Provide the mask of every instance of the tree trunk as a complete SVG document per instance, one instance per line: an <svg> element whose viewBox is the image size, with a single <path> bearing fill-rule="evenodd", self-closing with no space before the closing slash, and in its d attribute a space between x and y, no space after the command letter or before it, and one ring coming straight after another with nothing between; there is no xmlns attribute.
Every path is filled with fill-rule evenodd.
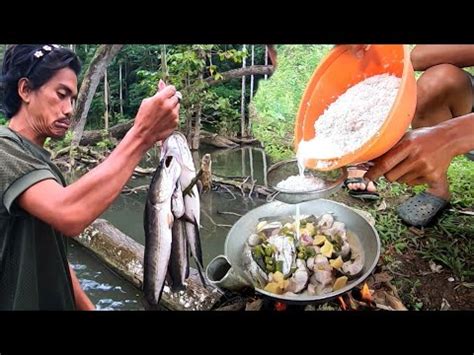
<svg viewBox="0 0 474 355"><path fill-rule="evenodd" d="M194 124L192 137L191 148L193 150L198 150L200 145L200 133L201 121L202 109L202 105L200 102L199 104L196 115Z"/></svg>
<svg viewBox="0 0 474 355"><path fill-rule="evenodd" d="M252 181L254 180L254 176L253 161L253 151L251 147L249 150L248 148L249 154L249 158L250 170L250 174Z"/></svg>
<svg viewBox="0 0 474 355"><path fill-rule="evenodd" d="M265 52L264 65L267 66L268 64L268 47L269 46L265 45ZM266 79L267 81L268 76L266 73L264 76L265 81Z"/></svg>
<svg viewBox="0 0 474 355"><path fill-rule="evenodd" d="M128 131L134 124L134 120L129 120L131 121L124 122L111 127L108 132L109 136L117 139L118 140L122 139ZM97 143L102 140L102 130L92 130L90 131L85 131L81 139L80 145L93 145Z"/></svg>
<svg viewBox="0 0 474 355"><path fill-rule="evenodd" d="M254 92L254 74L251 74L250 81L250 100L252 100ZM252 45L251 48L251 67L255 66L254 65L255 54L254 53L254 45ZM249 127L250 129L250 124Z"/></svg>
<svg viewBox="0 0 474 355"><path fill-rule="evenodd" d="M82 137L87 118L88 112L98 85L103 76L107 66L124 45L100 45L97 50L84 76L79 92L76 106L72 121L73 137L71 144L72 149L79 144Z"/></svg>
<svg viewBox="0 0 474 355"><path fill-rule="evenodd" d="M109 109L108 90L108 85L107 72L107 68L105 69L104 78L104 103L105 107L104 118L104 123L105 131L108 131L109 125Z"/></svg>
<svg viewBox="0 0 474 355"><path fill-rule="evenodd" d="M254 75L252 74L250 78L250 96L249 101L251 102L253 98L254 92ZM251 131L251 118L249 114L248 117L247 134L249 135ZM251 48L251 66L254 66L254 45L252 45Z"/></svg>
<svg viewBox="0 0 474 355"><path fill-rule="evenodd" d="M243 68L235 69L220 73L224 77L218 80L214 80L213 77L208 77L204 80L209 86L219 84L232 79L235 79L250 75L267 75L272 74L274 70L273 66L269 65L256 65Z"/></svg>
<svg viewBox="0 0 474 355"><path fill-rule="evenodd" d="M241 137L244 137L246 134L245 113L245 92L246 76L242 76L241 100ZM246 65L246 59L244 56L242 63L242 69L245 69ZM246 45L244 43L243 47L243 51L247 50L246 49Z"/></svg>
<svg viewBox="0 0 474 355"><path fill-rule="evenodd" d="M142 290L143 280L143 268L144 246L140 244L122 232L107 221L102 219L97 219L79 236L73 239L91 251L108 266L134 285L134 286ZM206 287L202 285L196 270L191 269L189 278L186 280L187 286L183 296L178 293L173 294L169 290L165 289L162 294L160 304L166 308L172 310L210 310L214 304L218 301L222 294L220 291L210 285Z"/></svg>
<svg viewBox="0 0 474 355"><path fill-rule="evenodd" d="M268 187L267 174L267 157L264 149L262 149L261 152L262 154L263 168L264 186L267 187Z"/></svg>
<svg viewBox="0 0 474 355"><path fill-rule="evenodd" d="M193 111L194 114L190 117L189 124L187 124L187 128L189 128L188 144L189 144L191 150L195 150L199 149L200 141L201 120L202 112L202 99L195 103L195 108ZM196 52L198 59L205 61L206 57L206 53L204 50L200 49ZM203 72L204 68L198 73L197 82L202 84L204 75ZM200 97L203 98L203 96Z"/></svg>
<svg viewBox="0 0 474 355"><path fill-rule="evenodd" d="M122 77L122 64L120 61L119 68L119 100L121 119L123 116L123 96Z"/></svg>
<svg viewBox="0 0 474 355"><path fill-rule="evenodd" d="M276 49L274 45L267 45L268 51L268 55L273 67L275 71L277 67L277 54Z"/></svg>
<svg viewBox="0 0 474 355"><path fill-rule="evenodd" d="M259 143L257 139L241 139L233 137L227 137L221 136L215 133L211 133L206 131L200 130L200 143L202 143L220 148L233 148L239 145L251 145ZM134 125L134 120L129 120L129 121L112 126L108 132L109 137L112 137L118 140L122 139L128 131ZM92 130L84 132L84 133L80 142L80 145L84 146L89 145L94 145L103 139L103 134L102 130Z"/></svg>
<svg viewBox="0 0 474 355"><path fill-rule="evenodd" d="M168 82L169 76L167 62L167 60L166 45L162 45L161 50L161 58L162 76L162 80L166 83Z"/></svg>
<svg viewBox="0 0 474 355"><path fill-rule="evenodd" d="M200 131L200 137L201 143L213 146L219 148L234 148L238 146L236 143L226 138L227 137L220 136L216 133L212 133L204 131Z"/></svg>

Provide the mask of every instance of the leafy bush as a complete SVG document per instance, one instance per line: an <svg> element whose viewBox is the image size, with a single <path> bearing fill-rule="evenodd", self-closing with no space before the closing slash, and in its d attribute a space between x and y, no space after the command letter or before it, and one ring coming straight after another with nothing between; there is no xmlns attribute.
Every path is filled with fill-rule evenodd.
<svg viewBox="0 0 474 355"><path fill-rule="evenodd" d="M293 140L294 124L300 101L307 84L312 74L319 63L333 46L327 45L285 45L277 47L278 55L278 65L277 69L270 79L260 81L258 90L252 101L252 106L250 111L252 119L252 134L263 143L271 157L275 159L286 158L293 155Z"/></svg>

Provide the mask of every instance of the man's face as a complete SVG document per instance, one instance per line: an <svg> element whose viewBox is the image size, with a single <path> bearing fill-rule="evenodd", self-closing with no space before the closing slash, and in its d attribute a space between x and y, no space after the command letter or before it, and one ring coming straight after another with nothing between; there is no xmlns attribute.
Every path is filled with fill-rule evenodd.
<svg viewBox="0 0 474 355"><path fill-rule="evenodd" d="M69 68L64 68L56 72L56 73L51 79L38 89L31 93L31 100L28 107L30 123L37 133L45 137L60 138L64 137L66 132L69 128L74 102L77 96L77 77L73 70Z"/></svg>

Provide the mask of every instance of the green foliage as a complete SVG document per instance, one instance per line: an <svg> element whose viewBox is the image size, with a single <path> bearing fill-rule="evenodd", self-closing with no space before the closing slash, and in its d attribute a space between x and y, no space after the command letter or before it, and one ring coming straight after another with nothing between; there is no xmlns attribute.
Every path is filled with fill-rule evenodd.
<svg viewBox="0 0 474 355"><path fill-rule="evenodd" d="M103 149L101 150L111 149L115 147L115 145L110 138L103 136L102 140L96 143L96 145L97 147ZM106 134L105 130L104 133Z"/></svg>
<svg viewBox="0 0 474 355"><path fill-rule="evenodd" d="M73 136L73 132L71 131L67 131L65 136L61 139L55 139L47 138L44 145L46 149L47 148L53 150L59 150L70 146L72 141Z"/></svg>
<svg viewBox="0 0 474 355"><path fill-rule="evenodd" d="M248 51L241 51L242 45L238 44L227 45L223 44L214 45L139 45L125 45L109 65L107 69L109 89L109 126L114 125L135 116L141 101L145 98L156 93L158 80L162 79L176 86L183 94L183 100L181 104L181 119L196 117L196 113L202 110L204 116L211 117L212 124L207 124L210 130L232 133L241 130L237 122L237 112L240 112L240 100L241 80L231 80L208 88L203 79L210 77L217 80L221 78L223 72L241 67L242 60L245 56L249 57L250 47ZM86 129L102 129L104 125L104 83L102 79L94 96L90 107ZM80 76L80 82L99 45L76 45L75 49L83 64L83 69ZM263 64L264 56L264 46L255 46L255 64ZM123 114L119 114L120 110L120 88L119 75L120 71L122 79L122 106ZM162 68L162 53L166 53L167 68ZM257 87L258 77L253 87ZM247 99L250 94L247 87ZM217 101L216 97L225 99ZM216 109L215 114L210 111Z"/></svg>
<svg viewBox="0 0 474 355"><path fill-rule="evenodd" d="M208 88L208 94L204 102L203 111L203 126L206 130L228 136L233 136L240 131L240 107L241 91L240 87L234 88L229 85L218 85Z"/></svg>
<svg viewBox="0 0 474 355"><path fill-rule="evenodd" d="M422 300L417 296L418 288L420 287L421 283L419 279L413 279L404 277L400 277L402 278L393 280L393 283L396 287L401 298L403 304L406 305L409 310L419 311L422 310L424 305Z"/></svg>
<svg viewBox="0 0 474 355"><path fill-rule="evenodd" d="M181 112L182 120L196 116L197 112L201 110L203 121L206 129L224 134L231 135L239 129L239 123L240 89L236 90L225 84L219 85L215 88L209 88L204 78L210 76L218 80L220 73L220 59L237 62L241 61L244 54L232 48L226 49L216 45L179 45L168 48L167 53L167 82L173 84L182 93ZM139 70L136 72L137 78L137 83L131 90L131 94L135 97L146 97L152 95L156 92L156 85L159 80L165 74L161 71ZM215 55L214 64L210 64ZM228 92L232 94L227 96Z"/></svg>
<svg viewBox="0 0 474 355"><path fill-rule="evenodd" d="M132 118L124 114L118 113L117 112L114 116L114 120L116 124L118 124L126 122L130 120Z"/></svg>
<svg viewBox="0 0 474 355"><path fill-rule="evenodd" d="M0 125L6 125L7 121L8 121L6 117L0 112Z"/></svg>
<svg viewBox="0 0 474 355"><path fill-rule="evenodd" d="M407 227L401 223L398 217L395 212L391 210L385 211L371 211L376 220L376 228L384 245L387 246L393 243L400 243L401 238L405 236L407 231ZM396 249L402 248L400 244Z"/></svg>
<svg viewBox="0 0 474 355"><path fill-rule="evenodd" d="M450 188L452 195L451 203L463 207L470 207L474 206L474 162L463 156L457 156L452 162L448 171L448 180L450 184Z"/></svg>
<svg viewBox="0 0 474 355"><path fill-rule="evenodd" d="M240 112L234 108L229 98L220 96L214 93L209 92L204 104L203 111L203 117L210 121L214 127L209 127L210 132L214 130L218 133L223 135L232 136L239 131L240 125Z"/></svg>
<svg viewBox="0 0 474 355"><path fill-rule="evenodd" d="M428 236L423 247L419 252L425 259L430 260L449 268L462 280L470 281L474 280L474 260L471 255L474 255L474 225L472 222L472 216L461 215L458 213L446 213L441 217L439 222L432 231L429 231Z"/></svg>
<svg viewBox="0 0 474 355"><path fill-rule="evenodd" d="M319 63L332 47L328 45L283 45L277 47L278 53L278 68L269 80L260 82L258 91L253 99L253 119L252 132L256 138L263 142L268 153L273 158L278 160L293 155L293 142L294 122L304 90L312 74Z"/></svg>

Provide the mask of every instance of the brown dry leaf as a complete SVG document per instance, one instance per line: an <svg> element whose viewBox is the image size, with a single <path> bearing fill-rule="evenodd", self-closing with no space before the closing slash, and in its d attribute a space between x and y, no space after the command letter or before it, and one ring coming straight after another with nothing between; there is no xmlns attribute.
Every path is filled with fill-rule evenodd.
<svg viewBox="0 0 474 355"><path fill-rule="evenodd" d="M230 304L223 306L217 308L216 311L241 311L245 309L246 305L246 301L243 299L239 299L235 301L232 301Z"/></svg>
<svg viewBox="0 0 474 355"><path fill-rule="evenodd" d="M374 275L374 279L373 284L376 285L388 282L392 280L394 278L386 272L381 272Z"/></svg>
<svg viewBox="0 0 474 355"><path fill-rule="evenodd" d="M444 298L443 297L442 302L440 308L441 312L442 311L450 310L451 308L451 306L448 301Z"/></svg>
<svg viewBox="0 0 474 355"><path fill-rule="evenodd" d="M442 271L442 267L441 265L437 265L436 263L431 260L429 262L429 266L432 272L435 273L441 273Z"/></svg>
<svg viewBox="0 0 474 355"><path fill-rule="evenodd" d="M384 198L381 202L376 208L377 211L383 211L387 209L387 207L388 207L386 202Z"/></svg>
<svg viewBox="0 0 474 355"><path fill-rule="evenodd" d="M424 235L424 231L423 229L419 229L415 227L414 228L413 226L408 228L410 232L411 231L414 234L418 236L422 236Z"/></svg>
<svg viewBox="0 0 474 355"><path fill-rule="evenodd" d="M253 301L247 303L245 309L247 311L259 311L261 308L263 304L263 300L261 299L257 299Z"/></svg>
<svg viewBox="0 0 474 355"><path fill-rule="evenodd" d="M395 310L407 310L407 309L403 304L399 298L391 294L384 290L377 290L374 295L374 300L377 306L378 307L382 309Z"/></svg>

